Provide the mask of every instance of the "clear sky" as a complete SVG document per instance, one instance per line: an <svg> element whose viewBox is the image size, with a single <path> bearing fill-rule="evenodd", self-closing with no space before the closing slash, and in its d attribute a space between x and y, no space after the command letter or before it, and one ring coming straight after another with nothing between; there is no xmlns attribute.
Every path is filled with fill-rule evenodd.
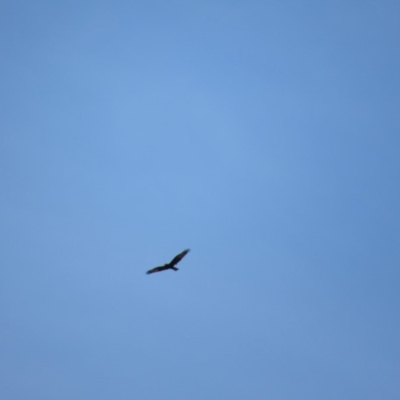
<svg viewBox="0 0 400 400"><path fill-rule="evenodd" d="M16 400L185 400L228 399L275 400L400 399L400 1L120 1L2 1L0 5L0 190L0 398ZM146 270L166 262L185 248L192 249L175 271L146 275Z"/></svg>

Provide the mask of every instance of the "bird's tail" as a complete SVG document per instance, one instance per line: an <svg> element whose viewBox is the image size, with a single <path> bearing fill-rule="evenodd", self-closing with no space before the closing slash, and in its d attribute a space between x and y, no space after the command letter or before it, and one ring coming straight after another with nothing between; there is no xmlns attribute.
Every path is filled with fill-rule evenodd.
<svg viewBox="0 0 400 400"><path fill-rule="evenodd" d="M177 270L179 269L174 266L170 267L175 271L179 271Z"/></svg>

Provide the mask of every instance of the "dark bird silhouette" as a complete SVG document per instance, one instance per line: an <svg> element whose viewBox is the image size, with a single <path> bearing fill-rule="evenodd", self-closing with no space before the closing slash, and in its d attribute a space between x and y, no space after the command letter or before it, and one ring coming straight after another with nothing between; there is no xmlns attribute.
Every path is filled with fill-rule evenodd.
<svg viewBox="0 0 400 400"><path fill-rule="evenodd" d="M165 264L162 266L156 267L147 271L146 273L149 274L162 271L169 269L176 271L179 269L175 267L176 264L180 262L185 255L191 250L189 249L187 249L182 252L174 257L170 263Z"/></svg>

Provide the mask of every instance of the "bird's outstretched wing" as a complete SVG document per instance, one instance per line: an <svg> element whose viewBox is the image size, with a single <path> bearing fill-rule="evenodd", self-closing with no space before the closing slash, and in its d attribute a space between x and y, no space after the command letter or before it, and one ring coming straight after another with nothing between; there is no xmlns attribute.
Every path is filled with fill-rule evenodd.
<svg viewBox="0 0 400 400"><path fill-rule="evenodd" d="M174 266L181 261L184 256L191 250L189 249L187 249L185 250L173 258L171 262L168 264L172 267Z"/></svg>
<svg viewBox="0 0 400 400"><path fill-rule="evenodd" d="M151 274L157 272L163 271L167 269L169 269L169 265L167 264L163 266L156 267L147 271L146 274Z"/></svg>

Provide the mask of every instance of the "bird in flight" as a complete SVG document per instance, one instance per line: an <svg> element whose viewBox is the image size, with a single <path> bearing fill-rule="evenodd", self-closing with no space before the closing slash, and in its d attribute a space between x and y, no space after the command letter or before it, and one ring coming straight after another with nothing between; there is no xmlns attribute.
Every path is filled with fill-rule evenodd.
<svg viewBox="0 0 400 400"><path fill-rule="evenodd" d="M147 271L146 273L149 274L162 271L169 269L176 271L179 269L175 267L176 264L180 262L185 255L190 251L190 249L186 249L179 254L174 257L171 262L167 263L162 266L156 267Z"/></svg>

